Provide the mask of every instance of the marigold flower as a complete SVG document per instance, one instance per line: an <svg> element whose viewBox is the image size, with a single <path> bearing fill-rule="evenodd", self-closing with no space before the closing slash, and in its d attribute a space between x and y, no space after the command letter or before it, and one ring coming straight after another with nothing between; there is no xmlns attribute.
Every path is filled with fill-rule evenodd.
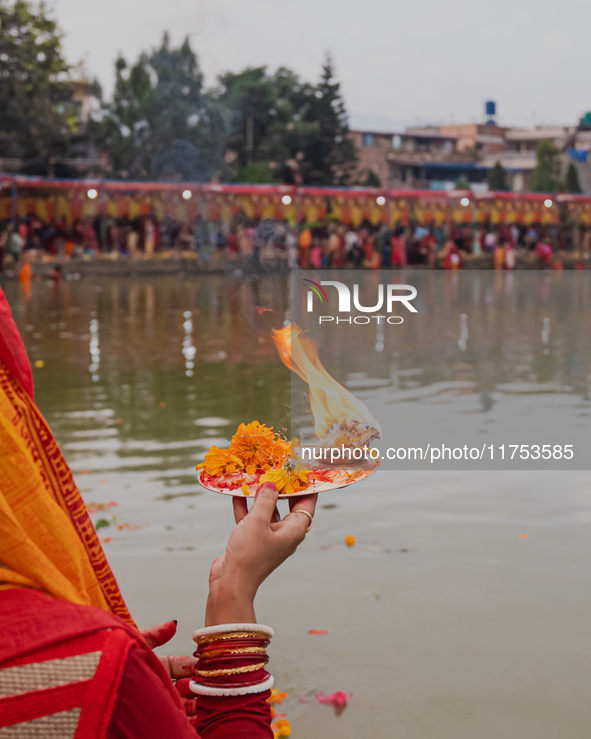
<svg viewBox="0 0 591 739"><path fill-rule="evenodd" d="M308 487L307 478L308 470L293 471L289 471L283 467L269 470L259 479L259 483L269 482L274 483L280 493L291 494L304 490Z"/></svg>
<svg viewBox="0 0 591 739"><path fill-rule="evenodd" d="M291 728L289 722L285 719L279 719L273 723L271 727L273 730L274 739L285 739L291 735Z"/></svg>
<svg viewBox="0 0 591 739"><path fill-rule="evenodd" d="M355 545L356 541L355 537L351 535L347 535L345 538L345 543L347 547L351 547Z"/></svg>
<svg viewBox="0 0 591 739"><path fill-rule="evenodd" d="M235 472L244 467L242 460L236 455L231 453L229 449L221 449L214 445L208 451L202 464L198 465L196 469L203 469L205 473L211 476L219 476L223 474Z"/></svg>
<svg viewBox="0 0 591 739"><path fill-rule="evenodd" d="M242 459L245 464L253 464L260 466L255 459L257 453L272 446L275 438L272 428L259 423L258 421L254 421L248 424L240 424L236 433L231 437L230 451Z"/></svg>
<svg viewBox="0 0 591 739"><path fill-rule="evenodd" d="M257 420L249 424L240 424L236 433L232 438L229 449L220 449L214 445L207 453L204 462L195 469L203 469L208 475L216 477L244 470L248 475L253 475L259 470L265 471L281 467L290 454L295 438L291 443L274 434L272 428L261 424ZM295 485L295 489L301 489L301 483L306 483L306 479L300 476Z"/></svg>
<svg viewBox="0 0 591 739"><path fill-rule="evenodd" d="M267 700L268 703L273 704L281 704L284 698L288 697L288 692L281 692L274 688L271 688L271 694Z"/></svg>

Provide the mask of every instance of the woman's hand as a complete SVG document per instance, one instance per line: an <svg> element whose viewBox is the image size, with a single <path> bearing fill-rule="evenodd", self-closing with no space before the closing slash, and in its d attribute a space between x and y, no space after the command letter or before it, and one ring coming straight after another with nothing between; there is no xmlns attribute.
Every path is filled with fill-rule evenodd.
<svg viewBox="0 0 591 739"><path fill-rule="evenodd" d="M184 711L191 722L193 722L197 709L195 696L188 687L194 669L197 663L197 658L190 656L166 656L156 655L170 676L175 682L175 688L179 694ZM150 647L153 649L166 643L175 635L178 621L175 620L142 630L140 632Z"/></svg>
<svg viewBox="0 0 591 739"><path fill-rule="evenodd" d="M256 623L253 601L260 584L293 553L305 537L310 520L304 513L294 512L293 508L306 510L313 517L318 495L300 496L290 499L290 513L281 521L276 507L278 492L274 483L265 483L258 488L252 510L248 511L246 498L233 497L234 513L237 524L230 537L224 554L217 558L212 565L210 573L210 588L206 612L205 625L209 626L222 623Z"/></svg>

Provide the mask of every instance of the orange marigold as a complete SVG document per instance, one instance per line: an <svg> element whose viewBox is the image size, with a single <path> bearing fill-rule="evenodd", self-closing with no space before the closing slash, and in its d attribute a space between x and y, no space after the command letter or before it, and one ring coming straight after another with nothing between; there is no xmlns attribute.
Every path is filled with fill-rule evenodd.
<svg viewBox="0 0 591 739"><path fill-rule="evenodd" d="M208 451L202 464L198 465L196 469L203 469L205 473L211 476L218 476L228 473L232 473L244 468L244 464L240 458L234 454L232 454L230 449L221 449L216 446L212 446Z"/></svg>
<svg viewBox="0 0 591 739"><path fill-rule="evenodd" d="M248 424L241 423L238 428L236 433L232 436L230 447L231 452L235 454L241 458L245 464L257 464L254 458L257 453L261 450L271 447L275 439L275 435L272 428L259 423L258 421L254 421Z"/></svg>
<svg viewBox="0 0 591 739"><path fill-rule="evenodd" d="M231 439L230 452L239 457L245 466L253 465L257 468L261 468L267 465L273 467L282 463L290 452L290 444L273 433L273 427L268 427L256 421L246 424L241 424Z"/></svg>

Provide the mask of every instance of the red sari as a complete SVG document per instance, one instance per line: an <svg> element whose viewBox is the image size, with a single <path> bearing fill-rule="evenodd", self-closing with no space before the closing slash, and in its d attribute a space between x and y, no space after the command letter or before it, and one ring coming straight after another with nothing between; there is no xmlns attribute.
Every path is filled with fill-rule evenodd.
<svg viewBox="0 0 591 739"><path fill-rule="evenodd" d="M70 471L33 399L33 386L30 366L4 295L0 289L0 697L0 727L19 727L22 736L65 736L78 739L196 739L196 730L203 739L272 739L269 692L238 697L198 697L196 718L188 720L172 681L133 623L103 552Z"/></svg>

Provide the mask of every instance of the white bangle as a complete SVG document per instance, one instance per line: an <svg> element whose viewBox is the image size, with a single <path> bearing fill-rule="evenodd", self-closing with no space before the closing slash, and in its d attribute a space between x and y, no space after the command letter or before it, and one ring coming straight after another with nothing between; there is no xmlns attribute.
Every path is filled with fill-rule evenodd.
<svg viewBox="0 0 591 739"><path fill-rule="evenodd" d="M198 630L193 633L192 638L195 643L201 638L221 634L232 632L247 631L253 632L254 631L265 634L271 639L274 635L273 629L265 625L249 623L234 623L232 624L221 624L203 628Z"/></svg>
<svg viewBox="0 0 591 739"><path fill-rule="evenodd" d="M274 678L270 675L264 682L249 686L230 688L216 688L202 685L194 681L190 681L189 686L190 690L196 694L208 696L237 696L250 694L254 694L266 691L272 687L274 683Z"/></svg>

